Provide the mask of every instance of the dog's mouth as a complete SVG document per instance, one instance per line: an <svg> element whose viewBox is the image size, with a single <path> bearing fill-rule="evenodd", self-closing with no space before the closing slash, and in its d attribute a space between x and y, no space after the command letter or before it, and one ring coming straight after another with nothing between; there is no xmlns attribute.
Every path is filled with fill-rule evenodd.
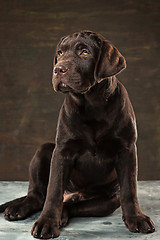
<svg viewBox="0 0 160 240"><path fill-rule="evenodd" d="M64 82L60 82L57 87L57 91L59 91L63 93L73 92L75 93L86 94L84 93L88 92L89 88L87 88L83 90L76 90L70 87L66 84Z"/></svg>
<svg viewBox="0 0 160 240"><path fill-rule="evenodd" d="M59 82L58 89L56 90L63 92L61 93L66 93L71 91L73 89L71 88L67 85L65 83L61 82L60 84Z"/></svg>

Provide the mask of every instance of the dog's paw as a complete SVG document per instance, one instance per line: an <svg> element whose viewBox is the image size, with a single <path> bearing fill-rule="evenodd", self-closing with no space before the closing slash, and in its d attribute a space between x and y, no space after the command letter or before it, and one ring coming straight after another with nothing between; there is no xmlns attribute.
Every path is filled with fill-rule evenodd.
<svg viewBox="0 0 160 240"><path fill-rule="evenodd" d="M6 208L4 212L4 218L9 221L13 221L20 220L24 219L36 212L37 212L42 209L42 203L35 198L30 198L28 197L23 200L24 201L16 202Z"/></svg>
<svg viewBox="0 0 160 240"><path fill-rule="evenodd" d="M156 229L154 224L151 219L148 216L142 215L138 216L125 217L123 217L123 222L124 220L125 224L131 232L146 233L153 233Z"/></svg>
<svg viewBox="0 0 160 240"><path fill-rule="evenodd" d="M31 230L31 236L32 234L34 238L47 239L52 238L56 238L58 237L60 233L59 232L59 224L55 223L54 219L52 218L47 217L43 216L40 216L39 218L33 226Z"/></svg>
<svg viewBox="0 0 160 240"><path fill-rule="evenodd" d="M7 207L5 210L4 214L3 214L5 219L9 221L13 221L25 219L29 214L29 211L28 210L23 204L19 203L20 204L15 204L12 206Z"/></svg>

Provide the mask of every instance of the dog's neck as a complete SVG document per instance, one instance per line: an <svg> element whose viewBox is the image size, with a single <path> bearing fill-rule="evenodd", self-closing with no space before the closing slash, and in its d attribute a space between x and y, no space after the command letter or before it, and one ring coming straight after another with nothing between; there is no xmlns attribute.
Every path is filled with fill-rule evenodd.
<svg viewBox="0 0 160 240"><path fill-rule="evenodd" d="M85 104L93 105L95 108L95 106L99 106L106 105L114 95L115 91L117 88L117 80L115 76L114 77L110 77L105 79L99 83L96 83L88 92L84 94L70 93L69 94L77 105L81 106Z"/></svg>
<svg viewBox="0 0 160 240"><path fill-rule="evenodd" d="M106 79L105 79L99 83L96 83L95 86L92 87L89 92L87 92L84 96L85 98L89 103L94 105L94 106L98 104L102 104L102 105L107 103L111 98L114 94L117 87L117 81L116 77L110 77Z"/></svg>

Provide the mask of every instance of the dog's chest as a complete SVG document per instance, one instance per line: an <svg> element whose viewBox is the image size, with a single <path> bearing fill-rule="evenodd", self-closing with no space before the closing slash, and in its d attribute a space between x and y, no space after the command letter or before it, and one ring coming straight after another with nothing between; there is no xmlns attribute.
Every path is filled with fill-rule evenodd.
<svg viewBox="0 0 160 240"><path fill-rule="evenodd" d="M90 137L93 140L100 136L103 133L101 132L106 132L109 127L107 122L106 113L105 109L104 109L100 107L95 107L87 105L85 105L84 111L81 113L80 120L79 128L82 130L85 135L86 136Z"/></svg>
<svg viewBox="0 0 160 240"><path fill-rule="evenodd" d="M97 154L93 155L90 151L87 151L83 154L77 159L72 172L71 179L77 186L88 186L96 184L100 184L103 182L104 184L109 181L110 181L110 175L112 172L114 168L114 159L109 158L104 159L99 157Z"/></svg>
<svg viewBox="0 0 160 240"><path fill-rule="evenodd" d="M116 138L114 131L110 123L104 120L90 119L85 119L85 120L80 127L81 131L81 138L83 142L83 146L86 146L86 150L90 152L93 156L97 156L101 158L112 157L113 157L119 148L120 146L120 140Z"/></svg>

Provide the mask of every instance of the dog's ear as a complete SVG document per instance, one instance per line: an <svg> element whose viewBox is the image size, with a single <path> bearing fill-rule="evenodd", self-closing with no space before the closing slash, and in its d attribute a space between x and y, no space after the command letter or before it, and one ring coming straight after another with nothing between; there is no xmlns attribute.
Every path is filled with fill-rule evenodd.
<svg viewBox="0 0 160 240"><path fill-rule="evenodd" d="M100 50L98 59L95 70L95 78L97 82L100 82L106 78L117 74L121 72L122 70L126 68L126 63L125 59L114 45L110 42L106 40L102 40Z"/></svg>

